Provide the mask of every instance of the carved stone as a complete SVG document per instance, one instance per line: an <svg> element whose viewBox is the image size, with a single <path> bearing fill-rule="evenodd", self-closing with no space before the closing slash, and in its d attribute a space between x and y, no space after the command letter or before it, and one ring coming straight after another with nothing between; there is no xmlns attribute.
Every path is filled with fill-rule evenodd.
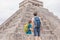
<svg viewBox="0 0 60 40"><path fill-rule="evenodd" d="M18 10L8 19L0 26L0 40L26 40L27 36L28 37L25 33L23 29L24 28L24 24L28 22L33 16L33 13L36 12L38 13L38 17L39 15L41 19L41 27L43 28L44 32L41 31L41 35L40 33L42 40L60 40L60 30L59 32L60 26L60 19L59 19L55 16L54 16L52 12L49 12L49 10L45 8L43 8L43 2L40 1L40 2L36 0L32 1L34 0L25 0L27 1L23 1L20 5L19 3L19 10ZM33 40L34 40L34 35L32 34L30 39Z"/></svg>

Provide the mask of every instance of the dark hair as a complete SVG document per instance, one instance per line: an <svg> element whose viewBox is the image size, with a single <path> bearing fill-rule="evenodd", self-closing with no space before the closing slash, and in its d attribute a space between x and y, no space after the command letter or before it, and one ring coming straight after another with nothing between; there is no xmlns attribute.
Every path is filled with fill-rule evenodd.
<svg viewBox="0 0 60 40"><path fill-rule="evenodd" d="M37 16L37 12L33 12L35 13L32 15Z"/></svg>
<svg viewBox="0 0 60 40"><path fill-rule="evenodd" d="M30 19L28 23L31 23L32 21Z"/></svg>

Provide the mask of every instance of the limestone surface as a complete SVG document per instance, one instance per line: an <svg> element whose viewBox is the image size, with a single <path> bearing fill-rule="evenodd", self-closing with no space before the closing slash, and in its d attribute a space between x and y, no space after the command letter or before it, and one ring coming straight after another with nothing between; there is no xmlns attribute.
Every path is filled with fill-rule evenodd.
<svg viewBox="0 0 60 40"><path fill-rule="evenodd" d="M27 36L28 37L25 33L23 29L24 27L25 22L26 23L31 19L32 19L33 16L34 18L33 13L36 12L38 13L38 17L39 15L41 19L41 27L42 27L44 31L42 32L41 30L41 35L40 33L42 40L60 40L60 18L59 20L57 16L56 16L51 12L49 12L49 10L43 7L43 2L40 2L36 0L35 1L31 0L26 0L22 2L19 4L19 10L18 10L9 18L0 26L0 40L26 40ZM34 34L32 34L30 39L33 40L34 40Z"/></svg>

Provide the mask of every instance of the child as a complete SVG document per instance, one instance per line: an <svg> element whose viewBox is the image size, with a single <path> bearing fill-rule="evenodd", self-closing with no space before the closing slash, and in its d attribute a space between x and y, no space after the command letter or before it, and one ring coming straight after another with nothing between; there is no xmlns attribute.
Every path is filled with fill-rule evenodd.
<svg viewBox="0 0 60 40"><path fill-rule="evenodd" d="M31 22L33 21L29 20L28 25L28 31L26 33L28 36L27 40L30 40L30 35L32 34L31 27L32 29L32 25Z"/></svg>
<svg viewBox="0 0 60 40"><path fill-rule="evenodd" d="M28 32L27 30L26 34L32 34L31 29L32 27L31 20L29 20L28 25Z"/></svg>

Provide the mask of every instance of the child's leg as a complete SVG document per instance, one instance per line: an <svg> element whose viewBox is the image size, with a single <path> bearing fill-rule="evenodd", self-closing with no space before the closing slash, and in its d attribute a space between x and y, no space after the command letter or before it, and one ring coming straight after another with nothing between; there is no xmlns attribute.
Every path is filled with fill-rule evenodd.
<svg viewBox="0 0 60 40"><path fill-rule="evenodd" d="M28 35L27 40L30 40L30 35Z"/></svg>

